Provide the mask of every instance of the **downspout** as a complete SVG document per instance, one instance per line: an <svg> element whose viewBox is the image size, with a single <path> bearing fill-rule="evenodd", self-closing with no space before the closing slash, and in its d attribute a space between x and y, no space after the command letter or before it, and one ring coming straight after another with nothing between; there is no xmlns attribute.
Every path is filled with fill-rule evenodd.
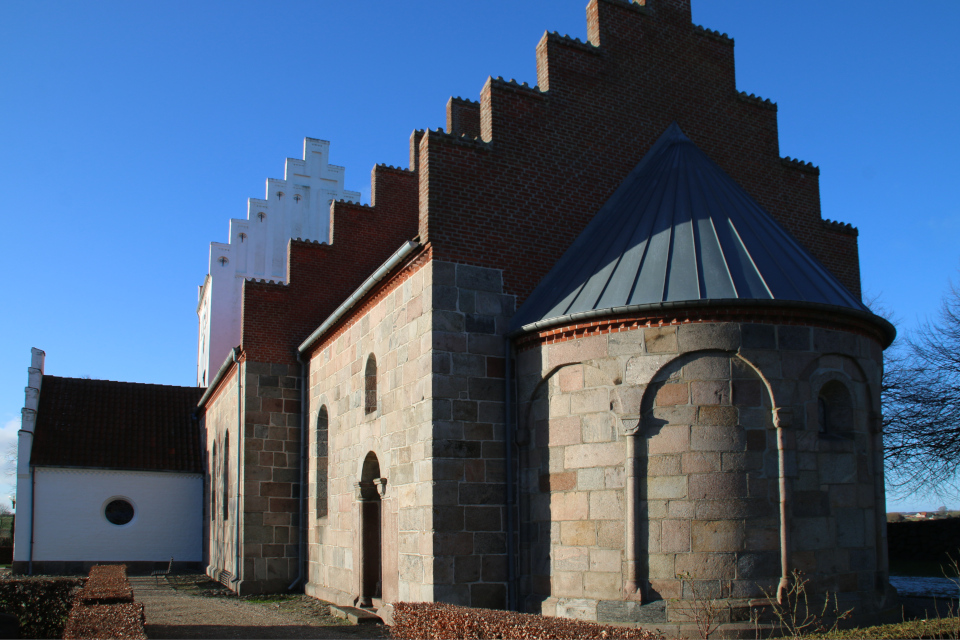
<svg viewBox="0 0 960 640"><path fill-rule="evenodd" d="M306 483L305 479L306 467L306 400L308 392L308 376L307 365L302 358L302 352L298 349L296 357L300 367L301 380L300 417L300 478L299 501L298 538L298 575L288 587L288 591L294 589L303 578L303 569L306 556L303 546L304 542L303 537L306 516L305 507Z"/></svg>
<svg viewBox="0 0 960 640"><path fill-rule="evenodd" d="M300 426L300 489L299 504L300 520L298 530L298 576L287 588L291 591L304 576L303 568L307 554L304 552L305 504L306 442L306 405L308 390L308 377L307 364L303 360L302 356L314 343L350 311L361 299L371 291L378 282L384 278L410 254L421 246L417 240L408 240L379 267L315 330L299 345L297 352L297 361L300 365L301 375Z"/></svg>
<svg viewBox="0 0 960 640"><path fill-rule="evenodd" d="M786 457L789 451L786 434L786 430L793 426L792 408L774 408L773 413L773 422L776 429L778 454L780 538L781 575L777 591L777 602L781 605L785 603L790 586L791 556L790 552L791 538L790 534L791 522L789 507L790 485L787 473L787 466Z"/></svg>
<svg viewBox="0 0 960 640"><path fill-rule="evenodd" d="M194 412L194 417L198 419L200 412L205 406L222 379L235 362L237 366L237 424L238 428L237 439L237 488L235 496L235 506L234 510L235 522L235 574L230 583L237 583L240 579L239 575L240 569L240 515L241 467L243 446L242 429L242 385L239 359L240 347L234 347L229 354L211 381L200 399Z"/></svg>
<svg viewBox="0 0 960 640"><path fill-rule="evenodd" d="M511 382L512 372L512 340L506 336L505 343L505 394L504 405L505 427L504 431L505 445L506 480L506 508L508 581L507 586L508 610L517 611L516 574L514 546L514 526L513 501L514 491L513 458L512 451L514 440L511 407L512 386Z"/></svg>
<svg viewBox="0 0 960 640"><path fill-rule="evenodd" d="M197 404L197 409L194 410L194 417L199 419L199 415L221 380L227 374L233 363L237 364L237 426L238 430L236 439L237 457L236 467L237 479L234 514L235 520L235 571L230 583L236 583L240 581L241 556L240 547L240 512L242 479L241 478L243 451L242 406L242 383L239 359L240 347L234 347L229 354L211 381ZM229 478L224 479L228 482Z"/></svg>
<svg viewBox="0 0 960 640"><path fill-rule="evenodd" d="M234 520L235 538L235 574L232 583L239 583L242 568L241 563L240 533L241 527L241 499L243 447L242 412L242 375L241 366L237 359L237 348L232 351L233 362L237 363L237 423L238 431L236 440L237 454L236 472L237 482L235 498ZM227 483L230 478L226 478Z"/></svg>
<svg viewBox="0 0 960 640"><path fill-rule="evenodd" d="M28 565L28 574L32 576L33 572L34 535L35 515L35 473L34 466L30 464L31 499L30 512L30 539Z"/></svg>

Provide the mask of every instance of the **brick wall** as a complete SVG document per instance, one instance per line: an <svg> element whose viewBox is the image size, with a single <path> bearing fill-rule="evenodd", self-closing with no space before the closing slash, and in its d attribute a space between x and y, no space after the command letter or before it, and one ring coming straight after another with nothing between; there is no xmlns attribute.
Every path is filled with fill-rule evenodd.
<svg viewBox="0 0 960 640"><path fill-rule="evenodd" d="M417 235L417 178L413 172L377 164L372 173L372 205L368 206L338 201L331 206L331 244L291 240L288 246L288 285L248 280L244 282L242 346L247 357L254 361L289 364L296 363L296 347L340 305L365 279L406 241Z"/></svg>
<svg viewBox="0 0 960 640"><path fill-rule="evenodd" d="M673 121L858 296L860 287L855 237L824 228L820 215L818 170L803 163L782 161L778 150L776 105L737 93L732 40L690 24L689 2L650 2L649 8L617 0L592 0L587 9L589 43L547 33L537 46L538 88L492 79L481 89L479 111L480 136L476 141L460 134L476 131L472 110L461 101L448 103L448 134L436 130L414 135L420 184L420 236L433 244L438 259L504 269L504 289L522 302L667 126Z"/></svg>

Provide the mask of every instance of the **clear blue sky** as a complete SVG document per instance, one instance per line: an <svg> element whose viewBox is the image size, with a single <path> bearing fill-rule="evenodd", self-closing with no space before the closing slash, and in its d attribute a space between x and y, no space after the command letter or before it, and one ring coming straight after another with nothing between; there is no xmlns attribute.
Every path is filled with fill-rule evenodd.
<svg viewBox="0 0 960 640"><path fill-rule="evenodd" d="M197 288L206 272L209 241L227 241L228 218L245 216L247 197L263 197L266 177L282 177L284 157L300 157L304 135L331 140L331 161L346 167L346 185L369 199L369 176L374 163L407 166L410 131L445 126L445 101L452 95L475 99L488 75L535 83L535 46L546 29L586 39L585 0L522 0L374 2L30 2L0 2L0 190L2 194L0 356L0 446L16 437L31 345L46 350L48 374L182 385L195 383ZM935 312L943 293L960 266L960 200L956 196L960 159L960 80L958 76L960 3L948 0L916 2L849 0L828 5L762 0L694 0L694 22L735 37L738 89L778 102L781 153L820 165L823 216L857 225L865 295L879 296L907 330ZM935 508L939 502L913 499L891 507Z"/></svg>

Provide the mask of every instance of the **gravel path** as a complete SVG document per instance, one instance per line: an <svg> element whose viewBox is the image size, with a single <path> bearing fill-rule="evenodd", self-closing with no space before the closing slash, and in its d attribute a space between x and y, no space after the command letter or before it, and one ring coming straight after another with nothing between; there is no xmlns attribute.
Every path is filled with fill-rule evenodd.
<svg viewBox="0 0 960 640"><path fill-rule="evenodd" d="M321 602L305 596L274 602L263 603L234 597L219 597L203 595L197 584L204 582L203 577L171 577L169 581L162 579L158 583L153 577L130 577L135 601L144 604L146 622L145 630L149 638L318 638L322 639L343 638L382 638L385 634L383 625L352 625L340 619L329 615L327 608Z"/></svg>

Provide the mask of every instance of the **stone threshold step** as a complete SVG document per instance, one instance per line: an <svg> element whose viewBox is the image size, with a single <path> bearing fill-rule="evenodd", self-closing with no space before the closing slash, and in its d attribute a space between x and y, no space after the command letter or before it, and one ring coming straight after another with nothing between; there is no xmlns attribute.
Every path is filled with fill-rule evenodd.
<svg viewBox="0 0 960 640"><path fill-rule="evenodd" d="M383 622L381 618L375 614L367 610L350 606L330 605L330 610L331 614L345 619L355 624L382 624Z"/></svg>

